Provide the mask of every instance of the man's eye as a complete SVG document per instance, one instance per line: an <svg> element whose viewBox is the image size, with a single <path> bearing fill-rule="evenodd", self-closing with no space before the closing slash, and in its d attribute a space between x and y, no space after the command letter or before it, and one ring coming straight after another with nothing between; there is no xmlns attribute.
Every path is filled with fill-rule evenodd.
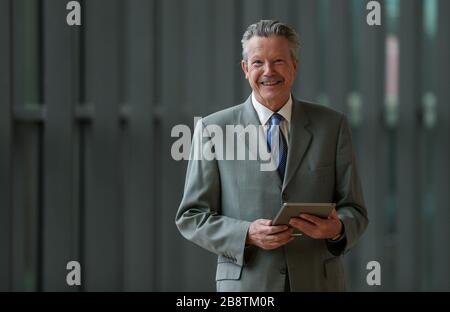
<svg viewBox="0 0 450 312"><path fill-rule="evenodd" d="M252 64L255 66L261 66L262 64L262 62L260 61L254 61Z"/></svg>
<svg viewBox="0 0 450 312"><path fill-rule="evenodd" d="M282 64L285 62L282 60L277 60L276 59L275 64Z"/></svg>

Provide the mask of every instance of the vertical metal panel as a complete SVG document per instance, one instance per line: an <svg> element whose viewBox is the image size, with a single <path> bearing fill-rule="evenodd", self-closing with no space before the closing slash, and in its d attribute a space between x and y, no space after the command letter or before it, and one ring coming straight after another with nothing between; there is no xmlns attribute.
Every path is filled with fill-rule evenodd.
<svg viewBox="0 0 450 312"><path fill-rule="evenodd" d="M10 13L11 5L10 1L0 1L0 199L0 236L0 291L7 291L11 289L11 264L10 260L11 248L11 206L12 202L11 193L11 165L12 127L11 104L12 99L11 88L11 66L12 62L11 57L11 27L10 29L11 18Z"/></svg>
<svg viewBox="0 0 450 312"><path fill-rule="evenodd" d="M14 139L12 147L12 157L13 161L12 172L12 214L11 218L12 234L11 264L12 284L12 290L21 291L32 291L38 289L39 237L39 208L42 203L39 190L39 172L41 164L41 156L40 152L41 134L40 125L16 123L14 127ZM12 79L13 89L13 111L22 108L36 106L40 100L39 89L39 13L39 3L21 0L12 2L12 46L14 58L12 59L13 73Z"/></svg>
<svg viewBox="0 0 450 312"><path fill-rule="evenodd" d="M438 61L437 46L437 38L436 33L438 20L437 5L438 1L432 0L422 1L422 12L423 18L421 37L422 35L421 46L421 103L419 121L422 129L417 139L419 146L420 173L420 178L417 182L421 191L420 214L420 228L421 228L418 247L421 258L420 265L420 271L415 274L420 274L420 291L429 291L433 289L433 281L438 270L434 270L433 263L433 244L430 244L430 237L434 237L435 233L434 229L435 225L436 210L436 177L433 169L438 156L435 150L437 134L439 130L436 126L436 121L433 122L431 117L436 111L437 79L437 72L436 61Z"/></svg>
<svg viewBox="0 0 450 312"><path fill-rule="evenodd" d="M37 290L38 282L37 278L38 274L38 240L39 234L38 229L39 211L39 168L40 164L39 145L39 129L38 125L31 124L31 125L20 124L15 127L14 134L13 151L12 156L14 160L12 169L13 173L13 181L12 186L13 190L12 237L12 249L11 253L12 265L12 291L33 291Z"/></svg>
<svg viewBox="0 0 450 312"><path fill-rule="evenodd" d="M71 230L71 254L74 260L79 261L83 266L83 227L84 197L83 186L85 182L84 177L84 130L83 123L76 119L76 113L77 109L84 101L84 65L83 61L84 51L84 40L83 35L84 31L84 27L72 26L77 29L71 29L71 46L70 59L71 99L72 103L71 114L72 162L72 175ZM81 276L81 287L72 287L84 292L84 268L82 265ZM83 26L85 21L84 10L85 0L80 1L81 9L81 21Z"/></svg>
<svg viewBox="0 0 450 312"><path fill-rule="evenodd" d="M23 0L11 1L12 11L12 31L14 50L14 63L13 88L16 108L22 108L26 106L38 105L37 101L39 94L39 69L40 63L38 49L40 39L39 28L39 16L38 11L40 5L38 1Z"/></svg>
<svg viewBox="0 0 450 312"><path fill-rule="evenodd" d="M350 256L347 262L348 275L352 290L375 290L366 284L365 277L367 273L366 264L373 260L379 261L382 267L383 288L389 277L385 273L385 263L383 245L385 237L383 224L385 200L387 191L386 174L388 169L387 160L387 145L386 141L388 134L382 122L382 115L384 99L384 52L385 26L367 26L365 5L356 8L359 16L353 26L361 29L360 38L352 38L361 44L357 47L359 56L358 73L354 73L360 77L360 90L362 99L361 122L358 128L353 130L353 141L357 155L357 162L369 218L369 225L364 235ZM340 80L336 76L334 80Z"/></svg>
<svg viewBox="0 0 450 312"><path fill-rule="evenodd" d="M92 125L86 132L86 164L85 171L86 181L85 188L86 200L84 216L85 234L84 246L85 250L83 262L86 279L85 284L86 290L91 291L101 290L105 291L122 289L123 262L123 254L122 243L123 233L120 180L121 178L119 153L120 149L119 142L120 134L118 125L119 117L120 86L119 67L121 61L119 57L119 41L121 13L118 0L111 1L86 1L85 6L86 64L86 100L94 106L94 119Z"/></svg>
<svg viewBox="0 0 450 312"><path fill-rule="evenodd" d="M284 23L289 24L289 18L292 7L292 1L288 0L281 0L277 1L271 1L267 3L267 12L268 12L265 17L265 18L278 20Z"/></svg>
<svg viewBox="0 0 450 312"><path fill-rule="evenodd" d="M296 96L309 101L315 101L319 95L319 57L319 26L317 21L319 13L318 10L318 0L301 0L299 3L299 14L298 19L294 26L297 28L300 38L300 49L297 81L294 87L294 93Z"/></svg>
<svg viewBox="0 0 450 312"><path fill-rule="evenodd" d="M255 23L262 19L268 19L267 13L267 6L269 2L266 0L247 0L249 1L240 2L241 8L243 12L243 22L244 30L251 24Z"/></svg>
<svg viewBox="0 0 450 312"><path fill-rule="evenodd" d="M450 79L450 61L449 57L450 53L450 2L445 0L438 1L438 39L437 57L439 61L437 62L438 100L438 125L436 133L436 146L433 151L436 156L436 160L433 171L436 178L435 183L436 187L435 192L437 199L434 232L433 236L430 240L433 247L433 290L440 291L450 291L450 230L449 226L450 222L450 215L449 210L450 200L449 193L450 178L449 161L450 157L449 148L450 140L449 136L450 112L449 108L450 90L448 86Z"/></svg>
<svg viewBox="0 0 450 312"><path fill-rule="evenodd" d="M73 111L75 98L73 89L74 83L72 66L73 38L79 30L79 26L67 26L63 17L67 14L66 7L57 0L45 0L44 5L44 64L45 80L44 91L47 111L44 141L44 195L45 199L44 220L44 259L43 274L44 290L54 291L63 289L76 290L75 286L71 288L66 284L66 264L73 260L80 261L78 253L78 228L74 218L75 213L73 187L73 162Z"/></svg>
<svg viewBox="0 0 450 312"><path fill-rule="evenodd" d="M318 56L320 60L318 69L319 75L319 85L320 93L317 101L322 105L328 106L330 104L328 94L327 77L326 73L328 64L327 56L328 46L329 44L327 36L329 26L329 22L328 15L331 0L319 0L318 3L319 11L318 20L319 30L318 34L319 42Z"/></svg>
<svg viewBox="0 0 450 312"><path fill-rule="evenodd" d="M178 262L178 266L174 264L174 259L184 259L184 253L189 243L184 240L178 232L174 223L176 211L180 202L184 181L184 164L175 162L170 156L171 139L165 139L171 137L171 129L175 124L183 122L179 112L181 108L186 110L186 91L185 86L187 58L179 57L187 54L186 47L188 42L186 26L187 21L185 15L187 7L184 2L174 0L160 1L162 18L161 29L161 50L162 74L161 72L162 89L161 96L163 109L159 128L157 129L155 146L158 156L157 162L160 166L156 175L156 180L159 185L156 211L159 222L158 227L158 257L159 267L157 279L158 281L157 290L166 291L171 291L187 289L187 282L185 278L185 271L191 269L183 265L184 261ZM190 119L195 112L191 111Z"/></svg>
<svg viewBox="0 0 450 312"><path fill-rule="evenodd" d="M212 77L214 66L211 67L214 53L214 47L211 43L213 38L209 34L213 18L211 15L215 13L212 9L213 1L203 0L190 1L186 9L185 14L186 22L184 26L187 39L184 46L186 67L185 82L186 105L191 108L191 111L195 113L209 113L213 112L213 106L209 103L213 102L212 90L214 90Z"/></svg>
<svg viewBox="0 0 450 312"><path fill-rule="evenodd" d="M234 1L225 1L215 0L215 30L213 38L215 55L214 63L214 71L212 79L214 81L213 86L214 91L213 96L217 109L231 106L236 104L241 100L238 96L237 89L238 87L236 82L241 80L243 75L240 64L241 56L241 51L240 36L236 37L236 33L240 33L241 30L239 26L240 21L234 13L239 10L239 5Z"/></svg>
<svg viewBox="0 0 450 312"><path fill-rule="evenodd" d="M339 110L345 113L347 106L347 99L349 92L349 84L351 80L351 71L348 69L350 64L351 50L350 24L351 20L350 2L345 0L330 1L330 10L326 13L329 20L329 28L327 32L328 47L326 51L326 66L327 91L330 101L330 106Z"/></svg>
<svg viewBox="0 0 450 312"><path fill-rule="evenodd" d="M126 75L126 95L131 109L129 123L129 148L125 151L130 155L126 164L130 172L124 185L126 190L124 241L124 290L129 291L144 291L155 290L156 253L155 240L159 233L154 229L158 222L155 216L155 210L160 208L154 205L154 189L156 181L153 166L155 161L153 152L155 148L153 122L155 105L154 101L155 71L153 65L157 44L155 36L156 28L160 25L155 25L156 9L155 1L139 0L126 2L127 28L125 47L128 47L126 54L126 62L129 66Z"/></svg>
<svg viewBox="0 0 450 312"><path fill-rule="evenodd" d="M421 10L421 0L402 0L400 7L400 86L400 105L397 152L397 161L398 211L397 226L398 224L397 251L396 257L397 265L397 289L404 291L420 290L420 255L417 246L421 231L419 218L420 214L421 192L416 181L420 181L419 171L419 152L417 139L420 131L420 125L418 121L418 114L421 96L420 91L420 45L422 19Z"/></svg>

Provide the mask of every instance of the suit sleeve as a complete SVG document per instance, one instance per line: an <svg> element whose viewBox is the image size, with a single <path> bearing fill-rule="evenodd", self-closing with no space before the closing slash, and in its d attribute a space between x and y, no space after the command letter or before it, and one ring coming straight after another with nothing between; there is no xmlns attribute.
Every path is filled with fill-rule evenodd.
<svg viewBox="0 0 450 312"><path fill-rule="evenodd" d="M187 171L183 197L176 215L176 224L180 232L185 238L202 247L216 254L227 258L231 261L242 266L244 262L244 252L245 242L250 222L240 220L221 215L221 187L220 174L216 158L212 160L205 159L205 155L209 154L212 149L212 141L209 135L201 135L208 134L207 129L201 120L197 125L194 134Z"/></svg>
<svg viewBox="0 0 450 312"><path fill-rule="evenodd" d="M367 212L365 206L362 189L356 166L355 157L352 145L351 131L347 120L344 116L341 120L337 144L336 159L336 181L335 198L337 214L340 219L343 223L344 229L344 235L343 239L336 242L327 241L327 245L330 252L337 256L350 250L359 239L365 230L368 224Z"/></svg>

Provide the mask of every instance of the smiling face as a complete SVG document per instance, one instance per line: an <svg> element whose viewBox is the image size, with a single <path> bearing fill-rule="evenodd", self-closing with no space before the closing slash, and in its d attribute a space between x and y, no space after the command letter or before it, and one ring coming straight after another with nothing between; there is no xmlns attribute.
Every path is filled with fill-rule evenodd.
<svg viewBox="0 0 450 312"><path fill-rule="evenodd" d="M243 60L241 63L246 78L249 82L256 98L259 102L273 111L277 111L286 103L289 98L296 73L297 64L292 58L288 40L282 36L260 37L256 36L249 39L246 49L247 61Z"/></svg>

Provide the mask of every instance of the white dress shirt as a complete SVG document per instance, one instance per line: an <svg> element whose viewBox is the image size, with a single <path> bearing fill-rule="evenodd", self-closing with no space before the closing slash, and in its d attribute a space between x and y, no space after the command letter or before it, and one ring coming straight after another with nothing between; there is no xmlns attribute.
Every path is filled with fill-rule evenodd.
<svg viewBox="0 0 450 312"><path fill-rule="evenodd" d="M289 135L291 119L292 107L292 98L291 94L288 100L281 109L276 112L285 118L281 121L280 126L282 132L286 140L286 142L289 146ZM252 102L253 106L256 111L261 124L264 128L264 133L267 138L267 132L269 128L269 124L268 123L271 116L275 113L265 106L256 100L253 91L252 94Z"/></svg>

